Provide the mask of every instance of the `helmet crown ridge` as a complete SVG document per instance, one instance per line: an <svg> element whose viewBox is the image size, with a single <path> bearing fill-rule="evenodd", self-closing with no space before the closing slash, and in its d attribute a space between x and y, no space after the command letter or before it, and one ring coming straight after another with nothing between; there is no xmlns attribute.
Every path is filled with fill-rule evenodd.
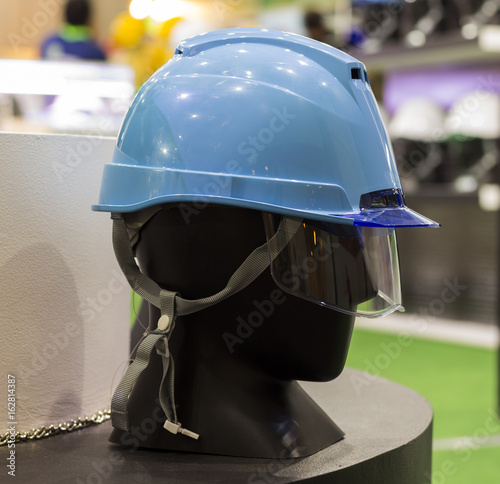
<svg viewBox="0 0 500 484"><path fill-rule="evenodd" d="M238 29L228 29L205 33L183 40L178 45L174 55L192 56L208 50L226 45L241 44L256 44L274 46L280 49L287 49L317 62L321 65L331 65L336 62L340 65L364 70L364 64L347 54L326 44L321 43L294 33L273 31L268 29L246 28ZM332 58L332 50L337 52Z"/></svg>
<svg viewBox="0 0 500 484"><path fill-rule="evenodd" d="M362 63L331 46L294 34L262 29L228 29L195 36L181 42L173 58L154 74L139 91L123 123L113 161L105 167L100 201L95 210L129 212L164 203L189 201L222 204L346 224L355 223L351 215L361 213L360 200L363 195L384 190L402 190L392 148Z"/></svg>

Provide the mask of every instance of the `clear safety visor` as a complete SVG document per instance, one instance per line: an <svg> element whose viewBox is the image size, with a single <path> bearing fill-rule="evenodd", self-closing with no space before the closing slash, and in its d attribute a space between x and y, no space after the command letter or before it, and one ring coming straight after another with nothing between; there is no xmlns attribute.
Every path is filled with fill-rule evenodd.
<svg viewBox="0 0 500 484"><path fill-rule="evenodd" d="M396 310L404 311L401 302L400 276L395 229L383 227L359 227L341 224L325 223L265 213L264 220L270 254L276 254L280 241L280 234L288 234L289 240L285 246L275 257L271 257L271 273L277 285L283 290L288 293L348 314L365 317L376 317L391 313ZM290 238L290 231L295 233Z"/></svg>

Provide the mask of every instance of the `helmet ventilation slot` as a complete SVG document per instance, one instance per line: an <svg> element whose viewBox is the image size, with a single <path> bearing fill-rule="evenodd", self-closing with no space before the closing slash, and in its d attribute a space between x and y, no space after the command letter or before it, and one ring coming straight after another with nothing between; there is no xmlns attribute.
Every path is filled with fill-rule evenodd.
<svg viewBox="0 0 500 484"><path fill-rule="evenodd" d="M363 79L361 68L352 68L351 71L351 77L353 80L362 79Z"/></svg>
<svg viewBox="0 0 500 484"><path fill-rule="evenodd" d="M362 80L369 84L368 75L365 69L364 69L360 67L356 67L351 69L351 78L354 80Z"/></svg>

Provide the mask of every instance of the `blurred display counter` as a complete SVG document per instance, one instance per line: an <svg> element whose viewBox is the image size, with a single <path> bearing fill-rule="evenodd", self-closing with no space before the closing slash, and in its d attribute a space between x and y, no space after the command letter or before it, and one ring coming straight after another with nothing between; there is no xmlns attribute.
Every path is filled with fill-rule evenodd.
<svg viewBox="0 0 500 484"><path fill-rule="evenodd" d="M134 73L129 66L103 63L78 61L72 62L0 59L0 127L0 131L49 132L79 134L116 135L134 94Z"/></svg>
<svg viewBox="0 0 500 484"><path fill-rule="evenodd" d="M22 482L69 482L84 483L105 482L110 484L166 482L177 484L235 483L260 484L284 483L350 484L355 483L378 484L430 484L431 478L432 423L433 413L429 403L414 391L372 375L368 378L363 372L346 368L340 377L329 383L302 383L307 392L340 426L346 434L344 439L308 457L297 459L261 459L175 452L165 452L113 446L107 440L112 428L109 422L70 434L54 436L43 440L16 444L17 476ZM4 458L9 449L0 447L0 457ZM145 430L137 429L139 438Z"/></svg>

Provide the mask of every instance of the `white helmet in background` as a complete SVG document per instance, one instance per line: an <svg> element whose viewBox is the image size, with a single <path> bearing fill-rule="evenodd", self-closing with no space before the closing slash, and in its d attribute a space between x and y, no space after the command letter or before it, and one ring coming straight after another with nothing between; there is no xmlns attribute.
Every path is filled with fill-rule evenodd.
<svg viewBox="0 0 500 484"><path fill-rule="evenodd" d="M427 142L434 142L441 141L445 138L444 124L445 114L442 108L434 102L425 98L413 98L400 105L389 125L389 133L392 139L404 139Z"/></svg>
<svg viewBox="0 0 500 484"><path fill-rule="evenodd" d="M445 121L445 125L446 133L450 136L458 135L486 139L495 139L500 137L500 95L487 91L480 91L478 90L462 96L455 102L451 108Z"/></svg>

